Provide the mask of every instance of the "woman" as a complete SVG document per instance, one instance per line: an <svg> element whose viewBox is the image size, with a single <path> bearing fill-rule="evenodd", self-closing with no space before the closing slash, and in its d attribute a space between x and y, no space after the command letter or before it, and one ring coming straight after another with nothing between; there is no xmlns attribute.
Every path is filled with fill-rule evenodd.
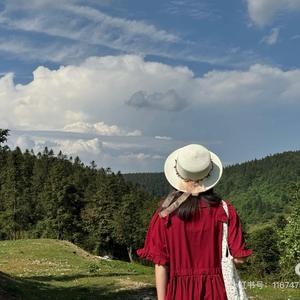
<svg viewBox="0 0 300 300"><path fill-rule="evenodd" d="M222 176L222 163L218 157L203 146L192 144L179 149L170 154L166 160L164 168L164 172L168 181L175 189L168 196L154 214L151 220L146 237L144 248L137 250L137 254L141 257L152 261L155 265L155 272L157 295L158 300L227 300L221 268L222 248L222 236L223 222L228 222L228 246L235 263L243 263L246 257L252 254L252 250L246 250L240 220L233 206L226 200L229 215L228 219L221 201L213 192L213 188Z"/></svg>

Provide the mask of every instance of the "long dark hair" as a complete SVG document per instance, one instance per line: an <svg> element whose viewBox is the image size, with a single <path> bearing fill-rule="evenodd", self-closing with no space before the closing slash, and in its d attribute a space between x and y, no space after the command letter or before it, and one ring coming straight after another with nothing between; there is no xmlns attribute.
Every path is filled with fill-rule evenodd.
<svg viewBox="0 0 300 300"><path fill-rule="evenodd" d="M213 189L211 189L201 193L197 196L192 196L192 195L173 212L173 214L175 214L181 219L187 221L191 219L196 214L200 212L200 207L198 202L202 200L205 201L208 207L218 206L220 203L222 199L216 194L215 194ZM172 203L182 195L182 192L178 192L172 202ZM160 204L160 209L162 209L162 207L163 199Z"/></svg>

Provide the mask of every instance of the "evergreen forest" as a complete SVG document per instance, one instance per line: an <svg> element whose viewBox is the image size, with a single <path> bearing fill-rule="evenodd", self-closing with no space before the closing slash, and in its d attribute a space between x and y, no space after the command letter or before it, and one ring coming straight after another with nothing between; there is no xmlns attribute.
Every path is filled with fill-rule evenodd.
<svg viewBox="0 0 300 300"><path fill-rule="evenodd" d="M98 168L93 160L88 167L82 163L79 157L68 157L61 152L56 156L46 146L42 154L27 150L23 154L18 146L12 151L5 143L9 134L9 130L0 129L0 239L51 238L70 241L97 255L108 255L119 258L132 259L132 251L142 244L147 228L146 222L151 218L153 211L157 206L157 199L149 195L135 184L125 181L120 172L114 173L109 169Z"/></svg>

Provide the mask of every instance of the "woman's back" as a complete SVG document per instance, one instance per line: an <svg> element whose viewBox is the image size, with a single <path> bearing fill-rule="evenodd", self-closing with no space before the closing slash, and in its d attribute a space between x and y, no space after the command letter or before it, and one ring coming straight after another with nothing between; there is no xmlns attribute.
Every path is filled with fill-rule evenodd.
<svg viewBox="0 0 300 300"><path fill-rule="evenodd" d="M245 250L245 245L242 234L242 230L240 221L233 206L227 201L229 212L229 220L227 217L221 202L215 206L210 206L205 200L199 200L199 213L195 213L189 221L184 221L175 213L162 218L158 215L159 210L155 212L150 223L145 242L144 248L137 251L138 255L152 261L156 264L165 265L169 266L169 276L166 299L174 300L193 299L211 299L225 300L227 299L223 280L221 266L222 246L222 233L223 223L228 220L229 230L228 244L232 255L235 257L243 257L251 254L252 250Z"/></svg>
<svg viewBox="0 0 300 300"><path fill-rule="evenodd" d="M252 250L246 250L243 238L241 224L235 210L231 204L227 202L228 212L228 218L223 206L223 202L213 193L213 189L220 179L223 171L222 164L218 156L201 145L191 144L173 151L166 159L164 167L164 172L167 180L175 190L168 195L162 204L160 209L154 213L147 233L144 248L137 251L138 255L154 262L158 300L227 300L223 277L224 276L228 295L240 288L233 279L234 270L230 256L225 255L225 240L222 254L222 239L224 222L228 222L228 246L234 261L238 262L244 260L239 258L251 255ZM227 236L227 226L224 226L224 237ZM225 274L221 274L223 269Z"/></svg>

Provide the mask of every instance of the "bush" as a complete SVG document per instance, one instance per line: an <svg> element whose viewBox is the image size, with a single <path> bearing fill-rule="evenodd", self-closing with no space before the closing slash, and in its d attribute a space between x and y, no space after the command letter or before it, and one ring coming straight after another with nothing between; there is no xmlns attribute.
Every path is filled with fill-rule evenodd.
<svg viewBox="0 0 300 300"><path fill-rule="evenodd" d="M256 278L262 279L267 277L267 276L275 278L278 277L279 271L280 269L279 264L280 254L278 245L278 241L279 237L273 225L267 225L258 229L257 229L250 234L250 238L248 243L249 247L253 249L253 254L250 258L249 262L250 262L249 268L250 273Z"/></svg>

